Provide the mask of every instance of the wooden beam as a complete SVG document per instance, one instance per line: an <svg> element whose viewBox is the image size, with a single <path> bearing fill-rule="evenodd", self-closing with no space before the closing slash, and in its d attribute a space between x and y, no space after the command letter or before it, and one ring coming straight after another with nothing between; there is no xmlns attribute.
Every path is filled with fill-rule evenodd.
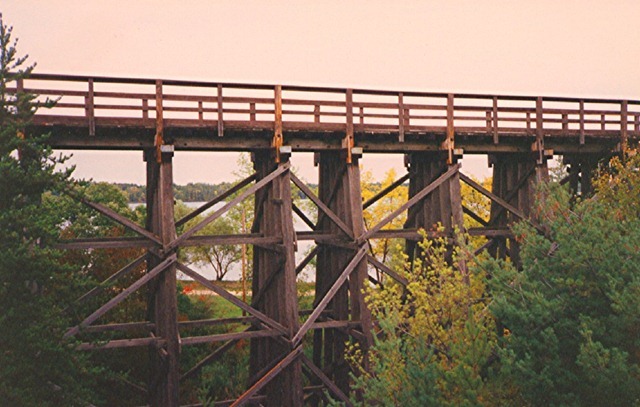
<svg viewBox="0 0 640 407"><path fill-rule="evenodd" d="M449 170L439 177L432 183L423 189L399 208L390 214L372 228L357 239L358 243L363 242L368 239L377 232L406 210L414 205L432 192L457 172L460 168L460 164L453 164Z"/></svg>
<svg viewBox="0 0 640 407"><path fill-rule="evenodd" d="M324 373L321 369L316 366L307 356L301 353L301 359L303 363L315 376L319 378L324 385L341 401L347 406L353 407L353 405L347 395L330 380Z"/></svg>
<svg viewBox="0 0 640 407"><path fill-rule="evenodd" d="M195 226L185 232L172 242L165 248L166 251L170 251L178 247L187 239L221 216L242 201L266 185L285 172L289 171L290 165L289 163L284 163L266 177L262 179L251 187L246 190L241 194L207 217Z"/></svg>
<svg viewBox="0 0 640 407"><path fill-rule="evenodd" d="M254 308L243 302L232 294L220 287L213 284L207 279L187 266L181 263L177 264L178 269L198 282L240 308L249 314L255 317L267 325L279 331L283 335L287 336L287 329L277 322Z"/></svg>
<svg viewBox="0 0 640 407"><path fill-rule="evenodd" d="M366 248L363 247L356 252L356 254L330 288L311 314L292 339L293 346L297 346L302 340L304 336L329 303L333 298L340 288L346 281L350 274L355 269L366 254Z"/></svg>
<svg viewBox="0 0 640 407"><path fill-rule="evenodd" d="M385 188L380 191L364 203L363 204L363 209L366 209L372 205L392 191L394 190L405 182L410 178L410 174L408 173L401 177Z"/></svg>
<svg viewBox="0 0 640 407"><path fill-rule="evenodd" d="M353 239L353 234L348 226L328 207L298 178L295 174L291 173L291 179L300 189L317 207L349 237Z"/></svg>
<svg viewBox="0 0 640 407"><path fill-rule="evenodd" d="M193 211L176 222L176 228L186 223L190 220L194 218L215 205L220 202L234 194L241 189L252 182L255 181L257 174L253 172L253 174L239 182L228 190L217 196L208 202L204 204L197 209Z"/></svg>
<svg viewBox="0 0 640 407"><path fill-rule="evenodd" d="M390 268L383 263L378 260L372 255L367 255L366 257L368 262L378 269L382 271L398 282L404 286L408 286L408 280L404 277L400 275Z"/></svg>
<svg viewBox="0 0 640 407"><path fill-rule="evenodd" d="M146 274L117 295L86 318L79 324L71 328L64 334L63 338L67 338L75 335L80 332L83 327L89 325L125 299L130 295L148 282L177 261L177 254L172 254Z"/></svg>
<svg viewBox="0 0 640 407"><path fill-rule="evenodd" d="M105 287L109 286L118 279L128 274L133 271L137 267L147 260L147 254L143 254L126 265L106 279L97 286L93 288L83 295L76 299L75 303L80 303L92 298L104 289Z"/></svg>
<svg viewBox="0 0 640 407"><path fill-rule="evenodd" d="M239 397L230 407L239 407L244 405L259 391L284 369L302 354L302 347L300 345L294 349L279 362L260 379Z"/></svg>

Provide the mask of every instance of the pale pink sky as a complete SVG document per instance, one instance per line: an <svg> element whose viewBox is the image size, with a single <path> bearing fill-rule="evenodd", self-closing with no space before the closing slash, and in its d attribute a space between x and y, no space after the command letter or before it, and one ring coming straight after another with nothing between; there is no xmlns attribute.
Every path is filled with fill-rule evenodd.
<svg viewBox="0 0 640 407"><path fill-rule="evenodd" d="M605 97L640 99L640 79L637 65L640 60L640 1L555 0L519 1L365 1L281 2L227 1L60 1L4 0L0 10L20 40L19 50L38 62L38 72L226 81L360 87L380 89ZM144 176L140 153L76 153L77 175L102 180L143 182ZM176 156L176 182L183 183L191 181L217 182L228 176L234 165L234 155L182 154ZM401 167L402 157L387 159L365 156L364 164L378 176L389 167ZM465 160L462 165L479 175L485 175L486 160ZM310 155L299 156L305 163L298 163L294 160L308 180L313 178Z"/></svg>

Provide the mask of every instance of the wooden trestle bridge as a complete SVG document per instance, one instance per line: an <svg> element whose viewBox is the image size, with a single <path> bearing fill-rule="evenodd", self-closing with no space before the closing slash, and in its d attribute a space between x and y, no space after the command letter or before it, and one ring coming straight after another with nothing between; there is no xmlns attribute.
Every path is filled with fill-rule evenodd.
<svg viewBox="0 0 640 407"><path fill-rule="evenodd" d="M372 322L361 291L372 278L367 271L375 267L401 283L405 280L368 253L369 239L406 238L409 251L419 238L418 229L442 223L445 235L452 237L454 227L464 228L464 213L483 226L466 230L472 235L486 235L491 254L517 259L517 248L507 226L515 220L532 218L532 190L536 182L547 177L547 159L558 154L571 166L568 180L573 190L588 194L590 173L599 160L624 151L629 143L640 138L640 101L382 91L295 86L234 84L206 82L51 75L37 75L17 83L15 88L58 100L56 107L38 111L28 132L51 132L51 144L56 149L142 150L147 167L147 221L145 229L100 204L84 203L136 233L138 237L88 239L60 242L65 249L146 248L146 253L112 275L106 285L146 263L147 273L67 331L66 337L79 335L86 341L79 349L138 347L142 353L150 350L154 372L146 390L150 406L179 406L179 386L243 339L250 341L249 383L237 399L215 405L297 406L317 402L325 390L348 405L349 369L343 358L346 341L357 341L365 350L371 342ZM181 220L174 222L172 156L180 151L251 151L255 173ZM177 250L188 245L251 244L254 248L251 304L245 303L178 260ZM189 336L186 324L177 320L176 271L184 273L245 311L247 316L236 320L247 324L245 331L203 336ZM368 153L405 154L408 172L391 186L362 204L358 158ZM250 234L205 236L196 233L244 199L252 197L255 201L255 218ZM149 320L120 324L97 325L100 318L141 287L150 287ZM393 189L408 181L409 200L377 225L365 229L363 211ZM493 168L493 186L490 192L459 171L462 154L488 154ZM290 171L289 157L299 151L314 152L319 172L319 190L316 194ZM300 309L296 292L296 275L316 256L316 296L312 310ZM491 200L491 216L487 220L468 209L460 196L460 182L465 182ZM217 341L222 344L195 366L180 365L181 347ZM318 221L314 223L290 200L293 183L318 207ZM92 332L129 331L131 338L99 343L90 341ZM221 208L208 212L198 225L177 236L175 229L222 201ZM303 261L296 263L297 241L310 240L317 245ZM402 231L384 228L403 211L409 211ZM295 231L293 217L299 215L312 231ZM215 325L223 320L189 321L189 327ZM303 353L303 338L309 335L310 352ZM101 285L85 295L85 299L97 293Z"/></svg>

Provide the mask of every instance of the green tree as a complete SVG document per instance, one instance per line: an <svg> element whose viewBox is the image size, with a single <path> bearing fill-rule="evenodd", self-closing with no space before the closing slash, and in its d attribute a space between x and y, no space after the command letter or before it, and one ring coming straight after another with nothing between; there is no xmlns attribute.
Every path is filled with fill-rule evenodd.
<svg viewBox="0 0 640 407"><path fill-rule="evenodd" d="M618 159L613 160L609 169L596 180L596 198L573 203L567 190L556 184L545 186L542 193L545 198L538 205L539 220L548 233L544 236L523 223L514 229L522 244L522 272L503 262L487 260L485 266L492 276L493 311L505 328L506 335L501 338L501 376L512 378L522 398L517 404L564 406L631 406L640 403L640 267L640 195L639 156L635 153L624 163Z"/></svg>
<svg viewBox="0 0 640 407"><path fill-rule="evenodd" d="M41 199L44 192L59 189L68 181L71 171L58 172L55 166L65 160L61 157L55 158L46 144L46 136L29 134L24 132L37 107L36 96L21 91L16 85L31 73L33 66L25 67L26 57L18 57L16 43L11 39L12 29L5 25L0 14L0 192L0 297L0 398L4 405L35 406L86 405L91 396L89 389L96 371L87 367L85 355L75 352L72 343L62 343L61 338L69 322L62 312L77 287L84 282L68 268L61 265L59 252L50 248L57 235L56 214L42 209Z"/></svg>
<svg viewBox="0 0 640 407"><path fill-rule="evenodd" d="M417 260L412 268L403 272L409 283L404 290L400 285L388 283L382 288L370 288L367 299L373 314L379 324L380 331L374 338L375 343L366 356L369 360L370 370L359 369L363 355L352 348L352 361L359 373L355 380L355 388L362 393L362 405L405 406L470 406L499 405L500 393L487 380L487 374L496 344L495 322L488 308L485 277L478 267L471 267L468 283L457 267L457 258L469 250L456 248L451 262L447 260L451 248L444 239L425 240L421 244L421 248L428 260Z"/></svg>

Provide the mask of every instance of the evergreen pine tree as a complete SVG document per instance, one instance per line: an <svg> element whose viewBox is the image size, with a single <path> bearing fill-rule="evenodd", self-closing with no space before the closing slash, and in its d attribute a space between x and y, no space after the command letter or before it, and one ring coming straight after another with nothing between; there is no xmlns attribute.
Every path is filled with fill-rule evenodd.
<svg viewBox="0 0 640 407"><path fill-rule="evenodd" d="M69 178L71 170L60 172L54 168L65 159L61 157L55 159L46 144L46 136L24 133L38 105L36 96L21 91L19 83L32 73L33 66L25 66L26 57L19 57L16 48L16 41L12 40L12 28L5 25L0 14L0 310L0 404L19 406L59 406L88 405L88 386L91 370L86 368L85 356L75 351L72 344L61 340L67 323L61 311L71 297L78 278L58 262L59 254L50 247L58 232L56 215L42 209L41 198L45 192L55 190Z"/></svg>

